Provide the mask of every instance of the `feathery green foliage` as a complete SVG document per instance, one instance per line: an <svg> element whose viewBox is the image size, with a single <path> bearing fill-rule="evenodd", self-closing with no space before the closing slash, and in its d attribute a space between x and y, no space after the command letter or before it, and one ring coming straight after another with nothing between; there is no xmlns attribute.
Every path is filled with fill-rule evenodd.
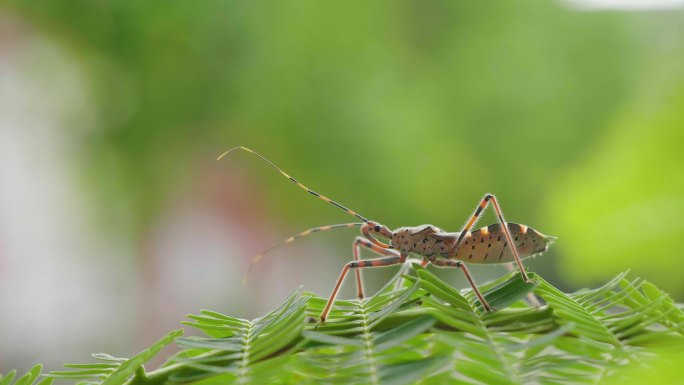
<svg viewBox="0 0 684 385"><path fill-rule="evenodd" d="M11 371L4 376L0 373L0 385L51 385L53 381L53 378L46 377L38 381L38 378L42 370L42 365L38 364L33 367L25 374L13 382L16 376L16 371Z"/></svg>
<svg viewBox="0 0 684 385"><path fill-rule="evenodd" d="M173 331L150 348L127 360L101 354L95 355L102 363L64 365L72 370L51 372L45 380L68 379L91 385L214 384L426 384L463 383L532 384L595 384L623 379L623 368L648 367L663 353L681 352L684 340L684 314L681 307L650 283L621 274L599 288L565 294L535 274L530 274L533 283L524 283L516 271L483 286L485 297L497 311L485 313L471 290L456 290L419 265L413 265L414 275L399 274L374 296L363 300L338 300L324 325L315 322L326 300L309 293L295 292L281 305L266 316L249 321L210 311L191 316L184 324L202 331L205 337L180 337L181 331ZM181 350L157 370L145 371L142 364L174 339ZM15 385L30 385L37 378L41 366L36 366ZM540 306L532 306L527 303L532 292L545 303ZM10 385L14 374L10 373L0 385Z"/></svg>

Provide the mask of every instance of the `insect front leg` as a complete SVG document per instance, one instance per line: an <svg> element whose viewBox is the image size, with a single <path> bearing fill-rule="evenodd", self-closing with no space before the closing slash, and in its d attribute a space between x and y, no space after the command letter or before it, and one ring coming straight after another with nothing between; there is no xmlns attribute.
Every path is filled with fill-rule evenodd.
<svg viewBox="0 0 684 385"><path fill-rule="evenodd" d="M391 249L380 249L389 256L382 258L366 260L352 261L345 265L327 302L320 316L320 322L324 323L343 281L346 275L350 269L358 269L370 267L380 267L393 265L403 263L407 257L400 254L396 251Z"/></svg>
<svg viewBox="0 0 684 385"><path fill-rule="evenodd" d="M526 273L513 240L502 212L495 196L488 193L484 197L471 217L463 228L457 240L450 249L447 258L451 259L456 254L461 243L482 214L490 201L494 207L498 219L502 226L506 239L506 244L510 245L516 262L520 270L521 276L525 282L529 282L529 279Z"/></svg>
<svg viewBox="0 0 684 385"><path fill-rule="evenodd" d="M391 251L389 253L387 248L380 247L372 243L367 239L360 236L355 238L353 245L353 251L354 261L360 261L361 247L368 249L382 256L392 256L397 255L397 252ZM360 300L364 298L364 294L363 281L361 276L361 272L359 269L355 269L356 280L357 284L357 296Z"/></svg>
<svg viewBox="0 0 684 385"><path fill-rule="evenodd" d="M445 260L441 259L432 261L435 266L442 267L457 267L462 270L474 292L485 310L488 312L492 310L490 306L481 293L478 288L471 276L467 268L463 262L456 260Z"/></svg>

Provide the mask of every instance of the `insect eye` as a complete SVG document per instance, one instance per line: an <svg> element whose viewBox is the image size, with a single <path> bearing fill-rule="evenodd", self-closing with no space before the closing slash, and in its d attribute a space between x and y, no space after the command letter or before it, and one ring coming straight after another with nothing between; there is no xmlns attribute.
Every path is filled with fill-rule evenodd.
<svg viewBox="0 0 684 385"><path fill-rule="evenodd" d="M379 232L381 227L378 225L377 224L374 228L375 231L378 232Z"/></svg>

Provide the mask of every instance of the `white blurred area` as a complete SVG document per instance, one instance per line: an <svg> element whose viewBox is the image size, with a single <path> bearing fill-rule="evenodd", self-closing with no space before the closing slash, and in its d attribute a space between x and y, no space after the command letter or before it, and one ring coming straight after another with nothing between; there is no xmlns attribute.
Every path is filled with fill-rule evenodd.
<svg viewBox="0 0 684 385"><path fill-rule="evenodd" d="M257 182L240 170L239 161L217 163L213 153L196 161L197 173L188 190L176 192L167 210L153 223L138 245L119 234L106 234L95 222L93 199L83 176L82 153L90 129L95 123L88 80L79 60L84 60L15 17L0 13L0 373L13 369L26 370L36 363L43 363L48 370L60 369L62 364L72 362L91 362L90 353L104 352L123 357L132 356L171 330L180 328L186 314L208 309L250 319L273 308L304 283L305 289L327 295L343 265L350 257L354 230L343 230L306 239L272 254L257 266L246 289L240 281L252 255L304 228L274 228ZM341 297L353 297L353 284L346 284ZM329 239L344 240L331 247ZM283 180L282 189L294 188ZM334 255L322 250L339 250ZM162 353L152 365L164 359ZM310 201L313 208L322 203Z"/></svg>
<svg viewBox="0 0 684 385"><path fill-rule="evenodd" d="M65 51L43 36L36 35L26 26L6 15L0 14L0 148L0 371L13 367L24 368L34 362L56 365L60 360L81 358L84 349L93 348L101 341L118 350L131 341L119 337L130 335L132 311L135 305L126 300L135 290L134 285L121 285L124 276L130 274L131 250L91 233L92 227L82 205L84 198L75 167L76 140L87 126L89 118L81 113L87 111L88 97L85 84L77 65Z"/></svg>
<svg viewBox="0 0 684 385"><path fill-rule="evenodd" d="M93 120L88 114L88 85L77 60L68 50L8 15L0 15L0 227L0 372L15 368L23 371L38 362L54 370L67 362L90 362L89 353L104 351L120 356L130 357L171 329L178 328L185 314L198 311L200 305L226 304L227 294L240 289L238 274L230 269L229 240L209 211L191 207L169 214L152 233L146 257L129 241L101 233L93 222L92 200L79 173L79 146Z"/></svg>
<svg viewBox="0 0 684 385"><path fill-rule="evenodd" d="M651 10L658 11L680 9L684 8L684 0L562 0L562 2L574 8L587 11L617 10L618 11L640 11Z"/></svg>

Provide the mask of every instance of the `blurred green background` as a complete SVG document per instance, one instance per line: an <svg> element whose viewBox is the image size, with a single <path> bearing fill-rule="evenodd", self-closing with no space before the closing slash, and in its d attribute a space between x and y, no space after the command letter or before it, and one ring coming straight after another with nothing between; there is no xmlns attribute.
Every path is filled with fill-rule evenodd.
<svg viewBox="0 0 684 385"><path fill-rule="evenodd" d="M680 9L627 11L585 9L566 2L518 2L382 1L378 2L178 1L57 1L7 1L0 4L1 156L0 298L7 306L0 319L0 371L41 362L56 365L98 350L128 356L179 323L183 315L205 307L252 318L276 303L299 285L326 295L344 262L351 258L352 230L321 234L273 253L273 264L261 263L246 290L238 283L251 256L286 236L313 226L354 220L306 195L249 154L237 153L218 163L214 158L229 147L242 144L261 152L308 186L391 228L429 223L457 232L485 192L497 194L507 218L560 238L548 253L527 265L566 291L597 284L628 268L682 300L684 261L679 248L684 233L684 14ZM479 281L498 276L502 267L474 269ZM391 271L366 274L377 288ZM457 272L448 273L454 282L464 282ZM490 213L480 225L495 222ZM42 305L42 313L27 304Z"/></svg>

